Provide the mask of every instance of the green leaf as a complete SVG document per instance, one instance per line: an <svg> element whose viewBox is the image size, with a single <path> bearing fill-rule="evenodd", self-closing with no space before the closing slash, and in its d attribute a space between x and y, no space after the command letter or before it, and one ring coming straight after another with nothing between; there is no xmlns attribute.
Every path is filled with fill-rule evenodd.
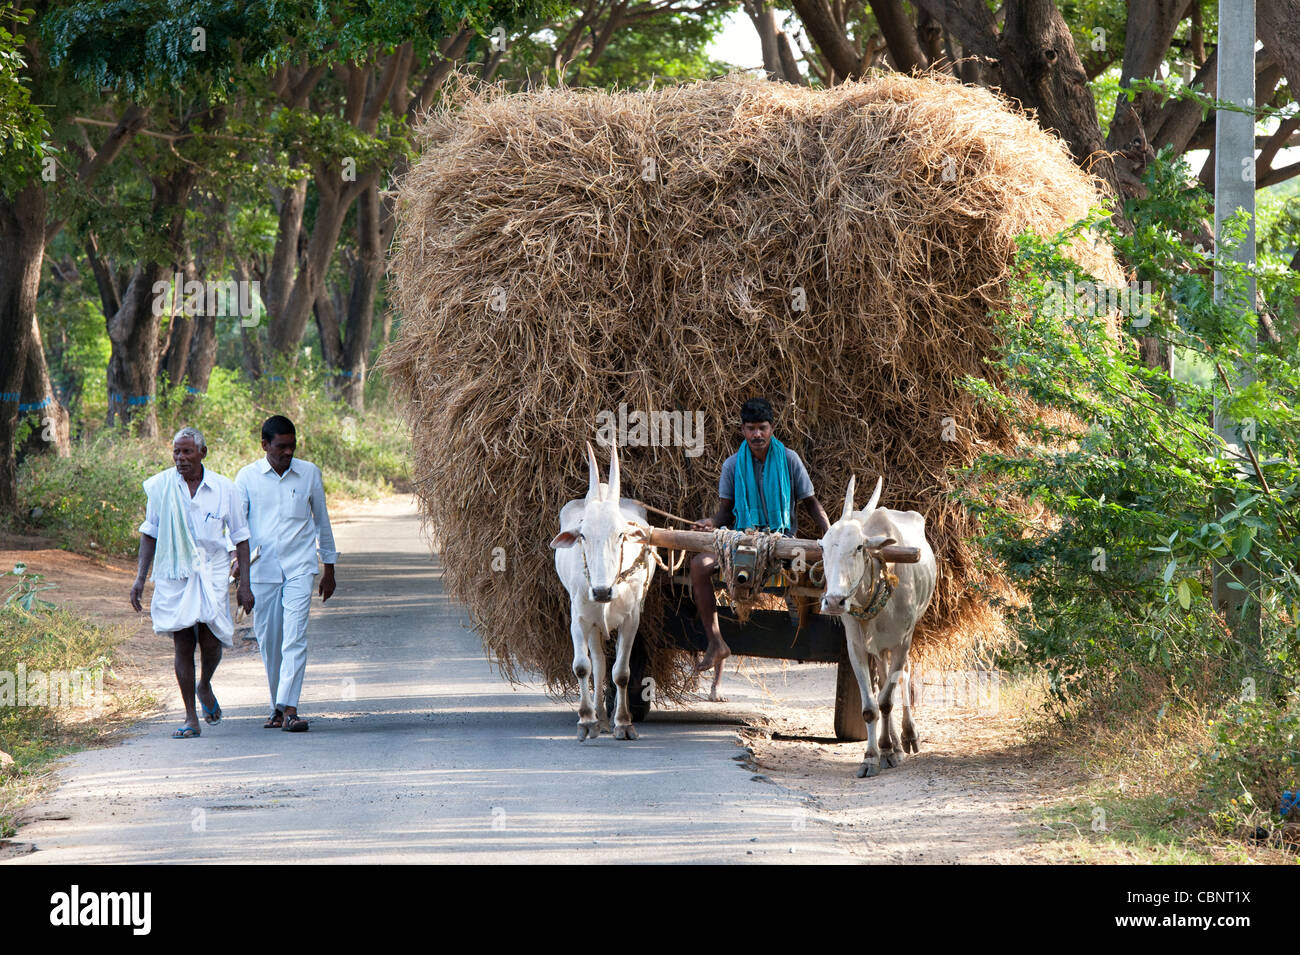
<svg viewBox="0 0 1300 955"><path fill-rule="evenodd" d="M1171 559L1165 567L1163 574L1163 578L1165 585L1170 583L1178 565L1177 559Z"/></svg>
<svg viewBox="0 0 1300 955"><path fill-rule="evenodd" d="M1234 554L1239 559L1244 559L1249 553L1256 534L1256 529L1251 526L1243 526L1236 540L1234 548Z"/></svg>
<svg viewBox="0 0 1300 955"><path fill-rule="evenodd" d="M1189 609L1191 601L1191 590L1187 580L1185 579L1179 582L1177 589L1177 596L1179 604L1183 610Z"/></svg>

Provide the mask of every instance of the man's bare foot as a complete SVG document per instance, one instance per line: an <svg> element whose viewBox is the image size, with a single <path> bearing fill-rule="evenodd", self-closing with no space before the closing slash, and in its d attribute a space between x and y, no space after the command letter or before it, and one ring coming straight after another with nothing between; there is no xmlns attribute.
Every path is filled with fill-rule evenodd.
<svg viewBox="0 0 1300 955"><path fill-rule="evenodd" d="M727 702L727 699L719 694L719 688L723 670L723 662L719 661L715 668L715 672L708 700L712 702Z"/></svg>
<svg viewBox="0 0 1300 955"><path fill-rule="evenodd" d="M716 645L711 644L705 655L704 659L695 665L694 672L698 674L721 666L723 661L732 654L728 647L719 637Z"/></svg>

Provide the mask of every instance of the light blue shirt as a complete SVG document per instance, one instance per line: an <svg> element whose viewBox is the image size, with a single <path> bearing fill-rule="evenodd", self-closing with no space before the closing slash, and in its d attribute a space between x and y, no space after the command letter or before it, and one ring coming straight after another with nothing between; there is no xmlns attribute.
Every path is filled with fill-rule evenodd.
<svg viewBox="0 0 1300 955"><path fill-rule="evenodd" d="M311 463L293 459L283 475L277 475L265 457L240 470L234 482L242 500L249 527L251 548L260 548L260 556L251 566L251 582L277 583L290 578L317 573L318 547L320 563L335 564L338 556L326 507L321 470Z"/></svg>

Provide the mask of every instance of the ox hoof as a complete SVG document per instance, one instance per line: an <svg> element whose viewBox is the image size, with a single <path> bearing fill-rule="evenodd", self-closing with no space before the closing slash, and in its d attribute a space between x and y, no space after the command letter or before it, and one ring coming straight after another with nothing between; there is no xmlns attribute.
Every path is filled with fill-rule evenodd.
<svg viewBox="0 0 1300 955"><path fill-rule="evenodd" d="M905 734L902 739L902 744L904 752L909 753L919 753L919 744L918 737L914 734Z"/></svg>
<svg viewBox="0 0 1300 955"><path fill-rule="evenodd" d="M633 725L629 724L624 726L617 726L614 733L615 739L626 740L634 740L638 739L638 734Z"/></svg>
<svg viewBox="0 0 1300 955"><path fill-rule="evenodd" d="M880 769L880 761L878 757L873 758L869 757L864 760L857 771L857 777L862 778L873 777L879 775Z"/></svg>
<svg viewBox="0 0 1300 955"><path fill-rule="evenodd" d="M903 756L895 750L891 750L882 753L881 761L884 768L894 768L900 765Z"/></svg>
<svg viewBox="0 0 1300 955"><path fill-rule="evenodd" d="M578 723L577 738L580 742L588 738L595 738L599 736L600 732L600 724L594 721L589 723Z"/></svg>

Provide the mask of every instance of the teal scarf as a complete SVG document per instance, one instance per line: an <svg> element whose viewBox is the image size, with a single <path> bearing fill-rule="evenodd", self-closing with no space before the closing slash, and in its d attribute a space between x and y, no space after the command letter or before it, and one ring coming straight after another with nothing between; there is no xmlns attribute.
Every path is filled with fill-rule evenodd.
<svg viewBox="0 0 1300 955"><path fill-rule="evenodd" d="M785 446L773 436L770 441L762 470L762 499L766 509L760 509L758 490L754 476L753 461L748 443L742 443L736 460L734 512L736 529L747 529L766 526L776 533L792 533L791 510L792 487Z"/></svg>

